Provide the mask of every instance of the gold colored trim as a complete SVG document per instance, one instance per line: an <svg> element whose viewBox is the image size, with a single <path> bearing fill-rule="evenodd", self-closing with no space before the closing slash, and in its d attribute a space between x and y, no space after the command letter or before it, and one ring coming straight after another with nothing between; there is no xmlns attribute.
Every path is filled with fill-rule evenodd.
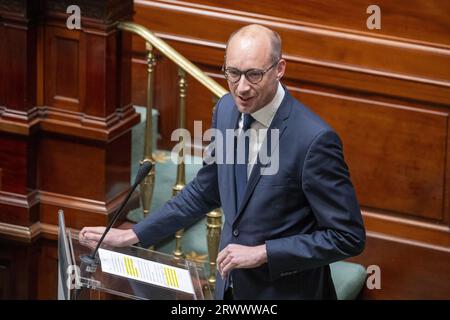
<svg viewBox="0 0 450 320"><path fill-rule="evenodd" d="M153 32L142 26L132 22L119 22L118 29L131 32L140 36L153 46L160 52L198 81L215 95L219 98L229 92L214 80L208 76L196 66L179 53L164 41L156 36Z"/></svg>
<svg viewBox="0 0 450 320"><path fill-rule="evenodd" d="M207 228L207 241L209 261L210 269L210 273L208 281L211 287L215 288L216 274L217 268L216 261L218 256L219 250L219 245L221 236L222 218L222 213L221 209L215 209L207 214L207 220L206 224Z"/></svg>
<svg viewBox="0 0 450 320"><path fill-rule="evenodd" d="M179 128L181 129L185 128L185 111L187 91L187 86L186 73L183 69L179 67L178 70L178 75L179 79L178 83L179 91ZM184 137L180 137L181 141L181 147L178 156L177 175L175 184L172 189L173 189L173 196L175 196L184 188L185 184L185 171L184 152L185 142ZM173 252L174 258L182 258L185 256L182 250L182 238L184 233L184 229L176 231L175 238L175 249Z"/></svg>
<svg viewBox="0 0 450 320"><path fill-rule="evenodd" d="M154 101L153 97L154 77L154 68L156 61L153 52L153 46L148 42L146 42L147 58L147 100L145 136L144 155L144 159L141 164L147 161L153 164L152 168L140 185L140 194L144 217L146 217L150 212L154 190L156 175L155 162L153 156L153 105Z"/></svg>

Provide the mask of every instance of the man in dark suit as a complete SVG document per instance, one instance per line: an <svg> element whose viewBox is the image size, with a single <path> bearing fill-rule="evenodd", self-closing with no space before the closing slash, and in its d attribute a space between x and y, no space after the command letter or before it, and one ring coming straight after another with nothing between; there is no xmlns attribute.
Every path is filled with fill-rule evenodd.
<svg viewBox="0 0 450 320"><path fill-rule="evenodd" d="M212 125L223 138L224 143L215 145L214 156L221 152L224 158L235 152L232 163L213 162L204 165L192 182L160 209L128 231L113 229L105 240L113 245L126 245L140 242L145 246L151 245L182 228L196 221L215 208L222 207L225 218L217 263L219 271L216 284L216 298L253 299L335 299L336 295L331 276L329 264L361 253L365 243L365 232L360 210L344 159L341 142L337 134L319 117L292 97L289 92L280 82L285 70L286 62L281 57L281 41L277 33L263 26L251 25L240 29L231 36L227 46L224 70L231 91L216 104ZM97 241L104 228L84 228L79 236ZM268 146L269 161L262 161L261 152L264 146ZM236 130L236 137L227 138L226 130ZM245 161L235 160L240 154ZM272 131L278 134L268 139Z"/></svg>

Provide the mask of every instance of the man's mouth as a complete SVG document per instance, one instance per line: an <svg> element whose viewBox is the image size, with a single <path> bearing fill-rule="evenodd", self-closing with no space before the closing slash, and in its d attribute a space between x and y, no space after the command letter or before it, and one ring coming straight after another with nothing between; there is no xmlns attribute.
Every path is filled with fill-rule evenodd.
<svg viewBox="0 0 450 320"><path fill-rule="evenodd" d="M253 98L254 97L245 97L239 96L240 100L244 102L247 102Z"/></svg>

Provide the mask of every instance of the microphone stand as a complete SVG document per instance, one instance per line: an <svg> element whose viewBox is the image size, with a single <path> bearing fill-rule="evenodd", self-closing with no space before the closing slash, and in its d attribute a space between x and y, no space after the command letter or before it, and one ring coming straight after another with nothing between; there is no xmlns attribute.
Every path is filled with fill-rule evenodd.
<svg viewBox="0 0 450 320"><path fill-rule="evenodd" d="M118 219L129 199L134 191L140 183L148 174L153 166L153 164L149 161L144 161L140 167L133 185L122 204L109 223L97 244L96 248L94 250L90 255L86 254L80 256L80 260L85 263L89 265L96 264L98 260L96 256L101 244L103 241L106 235L111 228Z"/></svg>

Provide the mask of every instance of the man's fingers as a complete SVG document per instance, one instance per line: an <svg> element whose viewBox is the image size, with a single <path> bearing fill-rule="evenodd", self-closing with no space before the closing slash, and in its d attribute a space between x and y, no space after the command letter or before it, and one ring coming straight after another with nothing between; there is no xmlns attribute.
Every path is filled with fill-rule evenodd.
<svg viewBox="0 0 450 320"><path fill-rule="evenodd" d="M85 227L80 231L79 236L82 238L84 238L87 233L94 234L102 234L105 230L107 228L103 227Z"/></svg>
<svg viewBox="0 0 450 320"><path fill-rule="evenodd" d="M222 274L222 262L218 261L216 264L218 268L219 273Z"/></svg>
<svg viewBox="0 0 450 320"><path fill-rule="evenodd" d="M85 232L83 236L84 238L84 239L98 242L100 239L102 235L102 233L96 233L90 232L86 232L86 234Z"/></svg>
<svg viewBox="0 0 450 320"><path fill-rule="evenodd" d="M216 261L216 264L218 268L219 273L223 274L222 273L222 269L221 266L223 261L228 255L228 247L225 247L218 255L218 257Z"/></svg>
<svg viewBox="0 0 450 320"><path fill-rule="evenodd" d="M227 274L231 271L230 268L232 268L233 270L236 265L233 258L233 253L230 251L226 258L224 260L221 264L221 268L222 272L221 274L223 279L224 279L229 275Z"/></svg>
<svg viewBox="0 0 450 320"><path fill-rule="evenodd" d="M224 266L222 273L223 272L222 278L225 279L227 278L229 273L237 266L237 264L231 260Z"/></svg>
<svg viewBox="0 0 450 320"><path fill-rule="evenodd" d="M88 240L84 240L80 242L82 245L91 249L94 249L96 246L98 242Z"/></svg>
<svg viewBox="0 0 450 320"><path fill-rule="evenodd" d="M231 254L229 254L222 262L220 265L220 270L222 271L221 273L225 272L224 271L224 267L230 262L232 258L231 259Z"/></svg>
<svg viewBox="0 0 450 320"><path fill-rule="evenodd" d="M219 252L216 262L218 264L223 261L224 257L225 258L227 254L227 247L226 247L221 251Z"/></svg>
<svg viewBox="0 0 450 320"><path fill-rule="evenodd" d="M86 227L81 230L81 233L86 233L88 232L93 233L98 233L102 234L105 230L106 228L102 226L97 226L99 227Z"/></svg>

